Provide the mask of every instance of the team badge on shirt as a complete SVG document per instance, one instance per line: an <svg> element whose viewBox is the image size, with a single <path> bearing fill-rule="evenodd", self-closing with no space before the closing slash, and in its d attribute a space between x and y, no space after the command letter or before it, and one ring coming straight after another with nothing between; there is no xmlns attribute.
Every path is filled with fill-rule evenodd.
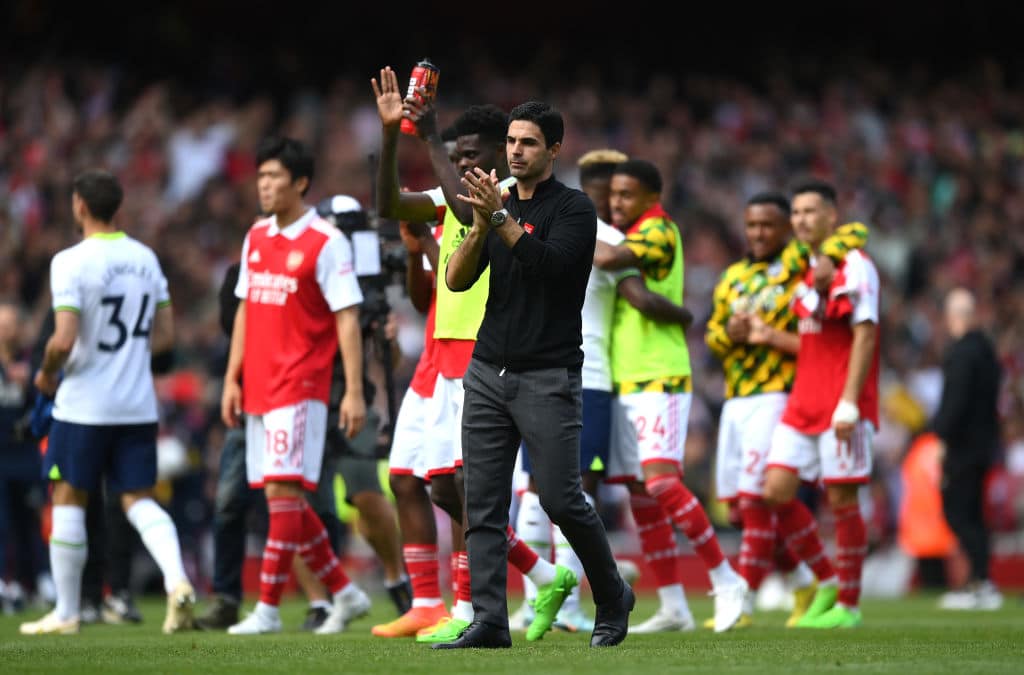
<svg viewBox="0 0 1024 675"><path fill-rule="evenodd" d="M301 265L304 259L304 254L300 251L290 251L286 260L286 266L289 271L294 271Z"/></svg>

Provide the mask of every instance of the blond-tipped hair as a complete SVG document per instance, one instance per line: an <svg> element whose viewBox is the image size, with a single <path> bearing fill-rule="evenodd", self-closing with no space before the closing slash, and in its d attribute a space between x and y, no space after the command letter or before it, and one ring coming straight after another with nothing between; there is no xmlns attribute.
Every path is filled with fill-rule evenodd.
<svg viewBox="0 0 1024 675"><path fill-rule="evenodd" d="M589 151L580 157L577 162L577 166L580 168L596 164L618 164L628 160L628 156L620 151L606 148Z"/></svg>

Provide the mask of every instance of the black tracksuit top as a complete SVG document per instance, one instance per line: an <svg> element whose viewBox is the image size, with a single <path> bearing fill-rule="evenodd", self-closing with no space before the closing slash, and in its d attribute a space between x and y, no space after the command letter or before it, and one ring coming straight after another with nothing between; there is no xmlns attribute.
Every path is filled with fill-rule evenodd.
<svg viewBox="0 0 1024 675"><path fill-rule="evenodd" d="M512 372L552 368L580 368L583 362L581 312L593 260L596 238L596 211L591 201L583 192L568 187L552 177L538 184L531 199L520 200L516 186L512 187L504 207L526 232L510 250L493 230L488 232L473 282L477 282L486 267L490 264L489 293L485 312L473 354L476 359Z"/></svg>

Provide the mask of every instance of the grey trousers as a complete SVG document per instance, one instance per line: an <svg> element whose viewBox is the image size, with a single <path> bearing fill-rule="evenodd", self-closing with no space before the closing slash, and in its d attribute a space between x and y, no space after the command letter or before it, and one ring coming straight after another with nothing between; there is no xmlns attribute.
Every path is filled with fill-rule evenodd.
<svg viewBox="0 0 1024 675"><path fill-rule="evenodd" d="M463 457L468 525L466 534L475 620L501 627L508 627L507 590L507 533L514 466L521 439L526 443L541 504L553 522L559 525L583 564L597 605L611 603L620 598L624 587L616 567L601 520L583 496L579 467L581 420L581 377L579 369L558 368L499 374L501 368L473 359L463 379L465 394L462 428Z"/></svg>

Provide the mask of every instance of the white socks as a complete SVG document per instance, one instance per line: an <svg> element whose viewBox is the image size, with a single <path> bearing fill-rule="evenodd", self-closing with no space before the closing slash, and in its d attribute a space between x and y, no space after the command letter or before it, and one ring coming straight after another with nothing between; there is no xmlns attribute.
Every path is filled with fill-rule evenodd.
<svg viewBox="0 0 1024 675"><path fill-rule="evenodd" d="M686 616L691 614L688 604L685 597L684 589L682 584L674 584L660 587L657 590L662 610L663 609L667 610L677 615Z"/></svg>
<svg viewBox="0 0 1024 675"><path fill-rule="evenodd" d="M725 586L730 586L738 583L740 577L731 566L726 559L716 567L709 570L709 576L712 582L713 588L719 588Z"/></svg>
<svg viewBox="0 0 1024 675"><path fill-rule="evenodd" d="M261 601L256 604L254 612L263 618L273 622L279 619L279 607L265 603Z"/></svg>
<svg viewBox="0 0 1024 675"><path fill-rule="evenodd" d="M51 570L56 590L57 601L55 610L61 621L79 617L80 602L82 575L87 556L87 540L85 524L85 509L79 506L67 505L55 505L52 509L52 530L49 545Z"/></svg>
<svg viewBox="0 0 1024 675"><path fill-rule="evenodd" d="M793 571L788 574L788 581L791 589L802 589L811 586L815 579L814 575L810 568L802 560Z"/></svg>
<svg viewBox="0 0 1024 675"><path fill-rule="evenodd" d="M170 516L151 498L144 498L136 501L126 512L127 518L139 533L145 546L154 559L163 574L165 589L169 594L180 581L187 580L182 561L176 528Z"/></svg>
<svg viewBox="0 0 1024 675"><path fill-rule="evenodd" d="M452 618L468 622L472 622L474 618L474 610L471 601L459 600L458 599L452 609Z"/></svg>
<svg viewBox="0 0 1024 675"><path fill-rule="evenodd" d="M519 509L517 515L515 530L519 537L532 549L538 554L540 560L529 575L524 575L524 592L528 601L532 601L536 596L536 586L532 578L535 571L543 565L541 563L551 560L551 522L540 504L539 496L531 491L526 491L521 495Z"/></svg>

